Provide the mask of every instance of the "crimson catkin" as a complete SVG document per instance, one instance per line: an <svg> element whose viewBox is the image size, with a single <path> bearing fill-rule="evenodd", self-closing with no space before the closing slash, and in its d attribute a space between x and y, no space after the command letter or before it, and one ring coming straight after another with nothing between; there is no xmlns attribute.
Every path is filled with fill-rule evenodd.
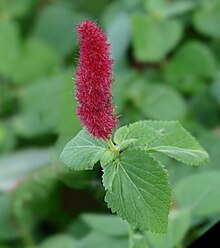
<svg viewBox="0 0 220 248"><path fill-rule="evenodd" d="M112 67L113 61L110 56L110 45L107 41L107 37L100 28L96 24L89 20L81 22L77 27L77 31L80 37L79 41L80 53L79 63L76 75L76 97L79 104L77 111L77 113L81 120L81 124L85 126L90 134L95 138L101 138L105 140L109 138L116 126L117 119L114 115L114 107L111 102L112 96L111 90L112 78Z"/></svg>

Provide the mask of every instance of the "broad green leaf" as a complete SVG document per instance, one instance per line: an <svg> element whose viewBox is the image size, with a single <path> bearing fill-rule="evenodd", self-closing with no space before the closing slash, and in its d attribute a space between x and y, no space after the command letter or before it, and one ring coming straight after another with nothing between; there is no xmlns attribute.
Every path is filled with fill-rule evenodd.
<svg viewBox="0 0 220 248"><path fill-rule="evenodd" d="M183 119L186 114L186 103L181 95L174 89L168 86L163 83L158 83L159 79L148 79L153 83L150 83L143 78L134 78L132 83L127 87L126 91L124 90L127 94L127 98L134 104L136 108L140 109L141 113L145 115L148 118L170 120L179 119ZM175 104L175 108L173 107Z"/></svg>
<svg viewBox="0 0 220 248"><path fill-rule="evenodd" d="M33 38L29 38L24 44L21 51L20 57L17 58L16 64L14 68L13 67L13 72L12 77L15 83L23 84L26 83L30 83L34 80L40 79L40 78L55 74L59 69L59 58L55 51L49 46L43 42Z"/></svg>
<svg viewBox="0 0 220 248"><path fill-rule="evenodd" d="M147 12L148 10L152 16L156 16L157 18L161 18L161 19L182 14L191 10L195 7L195 3L193 1L189 0L182 1L170 2L166 0L146 0L144 1Z"/></svg>
<svg viewBox="0 0 220 248"><path fill-rule="evenodd" d="M219 28L220 16L220 2L218 2L218 6L213 5L205 8L197 9L193 17L193 22L196 29L203 34L211 37L214 38L220 39L220 32ZM214 1L206 1L211 3Z"/></svg>
<svg viewBox="0 0 220 248"><path fill-rule="evenodd" d="M19 238L19 232L16 228L16 225L13 218L12 219L11 202L11 198L9 194L5 193L4 194L0 194L0 236L0 241L5 241L17 239Z"/></svg>
<svg viewBox="0 0 220 248"><path fill-rule="evenodd" d="M48 238L44 241L38 246L35 248L59 248L63 247L68 248L74 248L76 243L76 241L71 236L64 234L59 234Z"/></svg>
<svg viewBox="0 0 220 248"><path fill-rule="evenodd" d="M198 174L189 176L185 178L178 182L174 189L174 194L175 200L177 207L182 208L189 208L194 215L201 216L209 216L212 214L220 212L220 190L219 192L220 184L220 172L218 171L212 172L205 172Z"/></svg>
<svg viewBox="0 0 220 248"><path fill-rule="evenodd" d="M76 13L75 13L70 9L68 5L62 4L52 4L54 5L49 5L40 11L35 25L33 29L33 36L36 38L41 40L46 43L50 46L54 48L63 58L70 53L76 45L76 36L73 31L77 23L79 23L84 17Z"/></svg>
<svg viewBox="0 0 220 248"><path fill-rule="evenodd" d="M132 23L133 43L135 56L138 61L143 62L155 62L159 61L165 57L178 43L182 35L182 26L178 21L174 20L157 20L147 16L139 14L135 14L132 19Z"/></svg>
<svg viewBox="0 0 220 248"><path fill-rule="evenodd" d="M103 156L103 155L108 148L107 143L102 140L94 139L91 135L87 134L86 130L82 129L71 141L70 140L64 148L62 152L60 157L63 162L69 167L72 169L77 170L89 170L93 169L93 167Z"/></svg>
<svg viewBox="0 0 220 248"><path fill-rule="evenodd" d="M147 153L141 150L133 148L134 149L128 149L121 153L120 158L113 163L108 164L104 169L104 176L105 186L112 184L111 190L106 187L107 191L105 199L112 211L117 213L121 217L126 220L133 226L141 230L150 230L154 232L163 233L167 231L167 222L171 199L171 189L168 178L167 173L162 164L161 164ZM115 167L116 172L114 178L112 178L112 183L109 182L109 170L105 169L111 167Z"/></svg>
<svg viewBox="0 0 220 248"><path fill-rule="evenodd" d="M114 141L117 145L118 150L122 150L128 147L128 146L132 147L131 146L135 147L137 145L146 145L146 146L152 142L156 139L158 139L161 135L159 131L146 125L144 122L137 122L126 126L124 126L116 130L114 137Z"/></svg>
<svg viewBox="0 0 220 248"><path fill-rule="evenodd" d="M144 123L157 130L160 130L163 135L162 137L149 145L147 149L148 152L160 152L165 154L177 160L186 164L194 165L198 165L204 162L208 159L208 155L206 151L202 148L192 135L188 132L181 126L179 122L175 121L168 121L170 122L162 121L144 121Z"/></svg>
<svg viewBox="0 0 220 248"><path fill-rule="evenodd" d="M148 85L148 91L147 89L146 95L141 107L142 112L148 117L153 119L166 120L174 120L178 119L179 120L184 118L186 114L187 107L185 102L182 96L174 89L170 87L160 84L150 84L152 85Z"/></svg>
<svg viewBox="0 0 220 248"><path fill-rule="evenodd" d="M157 234L148 232L146 233L147 237L148 240L152 247L157 248L162 248L160 247L167 248L173 248L178 246L183 239L187 232L190 226L191 217L190 212L189 210L185 209L183 210L175 210L171 211L169 215L168 226L168 230L167 234Z"/></svg>
<svg viewBox="0 0 220 248"><path fill-rule="evenodd" d="M112 236L124 236L128 234L128 226L126 222L122 220L118 217L114 215L94 214L83 214L82 216L81 214L81 218L89 227L90 225L91 229L96 231L102 234Z"/></svg>
<svg viewBox="0 0 220 248"><path fill-rule="evenodd" d="M189 93L201 91L204 89L204 80L208 79L213 77L216 71L216 62L214 56L212 52L207 45L202 43L198 41L188 41L182 46L180 48L174 56L172 60L165 66L165 75L168 82L180 89L186 92L191 92Z"/></svg>
<svg viewBox="0 0 220 248"><path fill-rule="evenodd" d="M61 111L58 124L58 129L57 127L59 134L63 137L67 137L67 138L75 136L80 130L81 128L79 119L76 113L77 104L75 99L73 99L73 95L74 95L73 91L75 92L75 89L73 90L73 85L74 83L71 77L72 77L72 71L71 73L68 71L60 83L61 84L62 82L63 86L61 90L61 96L60 111Z"/></svg>
<svg viewBox="0 0 220 248"><path fill-rule="evenodd" d="M115 238L111 237L101 234L99 234L95 232L91 232L91 233L78 241L74 247L75 248L104 248L102 247L109 248L126 248L129 246L127 238Z"/></svg>
<svg viewBox="0 0 220 248"><path fill-rule="evenodd" d="M20 1L12 0L9 1L5 0L7 1L7 5L6 8L8 13L13 17L19 18L24 17L27 13L31 11L33 6L35 5L35 1L29 0L18 0Z"/></svg>
<svg viewBox="0 0 220 248"><path fill-rule="evenodd" d="M14 22L5 20L0 20L0 52L1 56L0 63L0 76L7 77L11 78L11 74L13 73L13 70L16 65L17 58L19 57L20 51L20 35L18 27Z"/></svg>
<svg viewBox="0 0 220 248"><path fill-rule="evenodd" d="M38 80L32 84L28 86L24 92L23 97L21 100L21 113L12 121L14 121L13 125L16 131L20 135L24 137L32 137L49 132L56 132L56 131L60 117L60 110L61 100L62 86L64 81L66 77L65 75L57 75L57 76L46 78L42 80Z"/></svg>
<svg viewBox="0 0 220 248"><path fill-rule="evenodd" d="M13 153L8 154L10 155L5 155L0 158L0 189L1 191L5 191L11 189L21 180L25 178L28 174L35 169L40 167L50 162L51 158L51 148L45 148L43 149L29 149Z"/></svg>
<svg viewBox="0 0 220 248"><path fill-rule="evenodd" d="M126 54L128 47L130 43L131 35L129 19L129 16L125 13L122 12L117 15L109 24L108 29L107 27L108 41L112 44L111 47L111 54L116 64L119 64L124 58Z"/></svg>

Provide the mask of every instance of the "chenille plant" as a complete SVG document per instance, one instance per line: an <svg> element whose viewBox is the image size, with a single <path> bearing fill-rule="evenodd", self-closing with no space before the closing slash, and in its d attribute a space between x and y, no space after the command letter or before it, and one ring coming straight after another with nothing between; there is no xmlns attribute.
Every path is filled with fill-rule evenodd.
<svg viewBox="0 0 220 248"><path fill-rule="evenodd" d="M167 233L168 220L168 216L171 205L172 192L167 171L164 165L154 156L158 154L163 154L183 163L194 166L199 165L208 159L208 154L199 144L181 125L178 121L156 121L150 120L140 121L114 130L117 126L117 117L114 113L114 107L111 102L112 98L111 90L112 76L112 62L110 51L110 45L107 41L107 37L100 28L90 20L87 20L78 25L77 30L80 37L79 45L80 49L79 65L76 74L76 98L79 103L77 113L84 128L70 141L66 145L61 154L61 160L70 168L74 170L92 170L95 164L100 161L101 166L103 170L103 176L102 180L106 193L105 200L109 208L120 217L128 222L133 229L163 233Z"/></svg>

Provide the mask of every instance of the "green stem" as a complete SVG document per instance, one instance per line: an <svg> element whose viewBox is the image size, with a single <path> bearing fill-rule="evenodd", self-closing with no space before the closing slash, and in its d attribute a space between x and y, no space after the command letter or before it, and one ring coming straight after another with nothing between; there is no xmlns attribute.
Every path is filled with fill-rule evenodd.
<svg viewBox="0 0 220 248"><path fill-rule="evenodd" d="M129 226L129 248L147 248L148 246L147 247L145 236L143 232L141 232L138 230L134 228L130 225Z"/></svg>
<svg viewBox="0 0 220 248"><path fill-rule="evenodd" d="M112 151L119 153L119 152L115 146L112 140L111 139L111 138L107 141L109 146Z"/></svg>

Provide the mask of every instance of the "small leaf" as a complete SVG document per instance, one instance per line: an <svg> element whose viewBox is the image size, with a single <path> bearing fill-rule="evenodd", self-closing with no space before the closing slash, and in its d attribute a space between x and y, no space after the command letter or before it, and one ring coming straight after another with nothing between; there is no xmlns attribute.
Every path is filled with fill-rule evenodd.
<svg viewBox="0 0 220 248"><path fill-rule="evenodd" d="M103 140L99 140L95 139L86 132L86 130L82 130L70 141L69 141L62 152L60 157L63 162L69 167L75 170L89 170L93 169L93 166L100 160L107 149L107 144Z"/></svg>
<svg viewBox="0 0 220 248"><path fill-rule="evenodd" d="M174 190L174 194L176 203L178 207L183 208L189 208L194 215L201 216L205 216L209 217L212 214L220 212L220 190L219 192L220 184L220 172L215 171L213 172L205 172L198 174L189 176L185 178L178 182Z"/></svg>
<svg viewBox="0 0 220 248"><path fill-rule="evenodd" d="M161 135L159 131L146 125L144 122L138 122L125 126L124 126L116 130L114 137L114 141L118 146L118 150L120 150L124 149L128 147L139 145L147 145L149 144L156 139Z"/></svg>
<svg viewBox="0 0 220 248"><path fill-rule="evenodd" d="M181 126L179 122L175 121L165 122L167 121L145 121L145 123L151 127L161 131L163 135L161 138L150 144L150 145L147 149L148 152L160 152L165 154L177 160L186 164L194 165L198 165L206 161L209 157L207 153L199 144L192 135L188 132Z"/></svg>
<svg viewBox="0 0 220 248"><path fill-rule="evenodd" d="M113 161L117 156L118 153L112 151L108 149L108 150L106 149L100 159L100 162L102 166L104 166L109 163Z"/></svg>
<svg viewBox="0 0 220 248"><path fill-rule="evenodd" d="M121 157L113 164L109 164L104 170L104 182L106 177L109 177L109 167L115 167L116 172L114 178L112 178L112 191L108 190L105 199L109 207L121 217L129 222L133 226L142 230L149 230L156 232L163 233L167 231L167 227L168 215L170 207L171 197L171 188L168 179L167 172L159 162L143 151L134 148L125 150L121 155Z"/></svg>

